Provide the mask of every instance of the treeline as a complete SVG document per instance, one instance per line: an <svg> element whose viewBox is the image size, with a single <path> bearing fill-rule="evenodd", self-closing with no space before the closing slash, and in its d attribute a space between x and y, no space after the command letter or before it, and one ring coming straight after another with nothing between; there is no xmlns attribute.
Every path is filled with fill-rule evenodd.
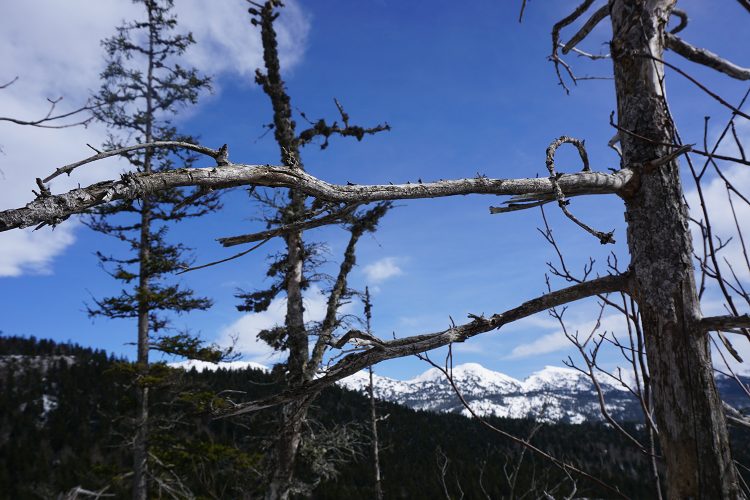
<svg viewBox="0 0 750 500"><path fill-rule="evenodd" d="M0 496L10 499L53 498L78 486L94 491L104 489L120 498L129 495L131 467L129 443L135 400L125 368L129 363L98 350L32 338L0 337ZM578 496L612 497L610 493L588 480L568 473L512 443L477 422L455 414L435 414L379 402L382 471L385 498L444 498L446 493L456 498L506 498L534 490L570 494L575 479ZM165 368L181 387L171 383L155 391L155 434L151 444L155 458L175 480L164 487L180 488L197 498L254 498L262 494L263 485L259 467L273 443L276 413L269 411L233 419L212 419L211 406L224 401L214 395L229 389L235 402L255 398L278 390L275 375L256 370L187 372ZM312 492L315 499L373 498L373 489L368 451L368 401L360 394L334 387L327 389L311 409L306 436L297 473L301 480L320 481ZM546 425L537 428L531 440L535 446L582 469L633 498L653 498L646 457L602 424ZM527 420L489 419L490 423L518 436L529 436L537 424ZM736 458L742 462L750 458L750 437L747 432L733 435ZM338 439L348 447L343 451L330 444ZM628 426L629 433L640 434L636 424Z"/></svg>

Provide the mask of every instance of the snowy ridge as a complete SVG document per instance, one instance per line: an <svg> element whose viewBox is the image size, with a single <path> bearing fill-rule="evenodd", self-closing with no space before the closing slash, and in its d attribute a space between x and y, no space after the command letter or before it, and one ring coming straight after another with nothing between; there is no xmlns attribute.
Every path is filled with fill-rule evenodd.
<svg viewBox="0 0 750 500"><path fill-rule="evenodd" d="M472 410L482 416L491 415L510 418L534 418L545 421L579 423L589 420L601 420L598 397L592 384L584 374L571 368L548 366L520 381L502 373L490 370L476 363L468 363L453 367L453 378ZM403 381L374 375L375 396L379 399L402 404L417 409L444 412L456 412L469 416L469 412L460 402L442 373L435 367L410 380ZM637 403L627 390L617 383L601 379L600 384L605 395L608 409L616 418L629 419L639 419ZM342 380L340 385L354 391L366 392L369 382L369 374L363 371Z"/></svg>
<svg viewBox="0 0 750 500"><path fill-rule="evenodd" d="M598 396L588 377L579 371L567 367L547 366L521 381L500 372L490 370L477 363L467 363L453 367L453 376L457 386L473 411L481 416L494 416L506 418L532 418L538 421L576 423L603 420ZM404 405L418 410L459 413L470 417L470 412L463 406L443 374L434 367L411 380L399 380L374 374L375 395L378 399ZM639 403L625 387L605 375L598 379L610 415L617 420L642 421L642 415ZM255 369L269 372L269 368L259 363L244 361L213 363L197 361L170 362L170 366L189 370L193 368L199 371L223 369L234 370ZM737 388L735 381L720 375L716 381L722 397L734 407L750 409L744 392ZM364 370L337 382L340 387L366 394L369 384L369 372ZM630 383L629 374L622 372L622 377ZM750 379L743 378L744 383L750 384Z"/></svg>

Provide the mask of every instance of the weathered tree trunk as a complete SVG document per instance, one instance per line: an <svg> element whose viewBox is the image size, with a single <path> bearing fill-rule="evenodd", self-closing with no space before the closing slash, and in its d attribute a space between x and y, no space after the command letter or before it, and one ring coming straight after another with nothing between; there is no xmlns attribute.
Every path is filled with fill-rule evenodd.
<svg viewBox="0 0 750 500"><path fill-rule="evenodd" d="M370 412L372 443L372 450L373 470L375 494L376 500L383 500L383 495L381 481L381 475L379 459L379 444L377 424L377 417L374 394L373 371L371 366L369 369L369 385L368 389L370 402ZM368 320L368 334L369 332L369 322Z"/></svg>
<svg viewBox="0 0 750 500"><path fill-rule="evenodd" d="M663 145L675 143L674 131L664 95L663 66L653 58L661 59L664 47L664 29L675 0L610 0L613 37L611 50L614 67L623 166L637 167L639 175L633 195L626 196L626 217L635 295L641 311L653 394L655 414L666 471L667 494L669 499L729 499L742 498L730 453L725 420L714 381L707 333L698 324L701 314L694 278L691 237L677 160L652 169L647 166L648 162L666 155L674 149Z"/></svg>
<svg viewBox="0 0 750 500"><path fill-rule="evenodd" d="M149 372L149 333L150 329L149 266L151 239L151 202L147 196L141 200L141 223L139 257L139 270L137 340L137 364L139 376L144 378ZM137 403L136 430L133 447L134 473L132 496L133 500L146 500L148 496L148 448L149 388L139 379L136 384L136 399ZM154 141L153 132L154 110L153 104L154 58L154 47L156 34L154 29L153 8L152 4L146 4L148 13L149 29L147 80L146 98L145 135L144 140L148 143ZM152 152L148 148L144 153L143 171L149 174L152 170Z"/></svg>
<svg viewBox="0 0 750 500"><path fill-rule="evenodd" d="M300 444L302 432L302 426L306 418L311 398L302 401L285 404L282 410L282 421L279 426L279 435L275 446L273 460L274 469L266 494L266 500L287 500L290 496L294 475L294 471L298 449Z"/></svg>

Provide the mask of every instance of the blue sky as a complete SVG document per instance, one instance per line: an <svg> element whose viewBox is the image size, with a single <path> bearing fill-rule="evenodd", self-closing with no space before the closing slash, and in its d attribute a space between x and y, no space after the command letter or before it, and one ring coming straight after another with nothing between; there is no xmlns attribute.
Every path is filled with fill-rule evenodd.
<svg viewBox="0 0 750 500"><path fill-rule="evenodd" d="M282 63L293 105L311 118L337 119L333 98L340 99L355 124L372 125L387 121L393 130L361 141L334 138L325 152L311 144L302 153L308 171L331 182L379 183L471 177L478 173L497 178L545 176L544 151L551 140L563 134L585 139L594 170L618 167L618 157L605 145L614 132L607 122L615 106L612 80L582 81L565 95L548 60L551 26L575 7L576 2L529 2L523 24L517 23L519 2L369 1L322 0L290 3L280 19ZM362 239L351 284L374 288L374 333L384 337L430 332L465 321L467 313L498 313L545 291L545 263L555 256L536 230L542 223L537 210L490 216L487 208L502 201L495 197L477 196L401 202L383 221L377 234ZM0 328L4 333L70 340L130 356L136 329L132 321L88 320L84 303L116 291L117 284L99 268L93 252L122 252L122 247L70 220L53 231L0 233ZM68 2L10 2L0 22L2 82L19 75L19 83L0 93L0 115L33 116L44 113L44 98L63 95L68 106L84 101L89 90L96 89L103 56L98 40L110 35L119 21L137 16L137 8L126 1ZM278 163L277 146L261 126L271 121L269 101L252 80L253 71L260 63L260 43L242 1L176 0L179 19L199 43L186 59L215 77L215 91L177 119L179 126L213 148L228 143L233 162ZM239 260L184 275L180 280L216 302L211 310L177 318L175 322L219 343L236 333L246 358L270 364L273 360L253 339L254 332L283 318L283 304L276 302L268 313L250 316L236 311L235 289L263 287L265 255L281 246L278 240ZM57 131L22 128L0 123L0 208L10 208L30 201L33 179L90 153L85 143L101 143L105 132L98 126ZM520 379L548 364L558 365L573 352L549 317L543 314L471 340L456 348L456 362L476 362ZM617 245L605 248L550 207L548 217L570 264L577 270L592 256L603 274L607 253L615 251L624 267L627 263L622 204L616 197L575 198L570 208L592 227L615 231ZM748 67L747 13L736 2L679 1L693 19L683 37ZM213 239L263 229L253 218L257 212L242 189L227 193L223 212L175 227L170 234L193 248L198 264L230 255L238 249L222 249ZM712 115L711 136L729 113L675 73L668 71L668 94L685 142L702 142L703 116ZM668 53L669 58L733 103L738 101L748 85L714 74ZM53 192L113 177L126 166L113 161L87 166L74 176L53 184ZM378 367L382 375L408 378L427 369L418 359L402 359ZM346 233L335 227L308 232L310 239L325 242L336 261L346 242ZM587 332L596 312L594 301L574 305L568 313L571 328ZM577 75L610 76L611 62L568 57ZM609 28L605 21L581 47L590 52L606 53ZM560 172L580 169L576 155L562 147L557 162ZM713 185L720 228L729 231L718 185ZM311 292L307 306L313 316L321 307L321 298ZM732 177L750 189L747 170L734 169ZM606 329L622 328L614 312L606 312ZM720 311L720 305L709 292L705 310ZM738 122L741 133L750 138L750 126ZM347 311L360 313L360 304L352 304ZM574 34L575 27L563 33L564 40Z"/></svg>

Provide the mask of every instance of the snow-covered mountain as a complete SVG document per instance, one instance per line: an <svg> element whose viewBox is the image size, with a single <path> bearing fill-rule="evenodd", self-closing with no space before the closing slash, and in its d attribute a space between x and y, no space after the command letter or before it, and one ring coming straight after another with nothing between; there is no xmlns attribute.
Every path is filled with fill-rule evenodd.
<svg viewBox="0 0 750 500"><path fill-rule="evenodd" d="M510 418L534 418L541 421L575 423L603 420L598 396L588 377L577 370L565 367L547 366L522 380L488 369L477 363L467 363L453 367L453 378L462 394L473 410L481 416L491 415ZM469 414L442 373L435 367L410 380L400 380L374 375L375 395L378 399L401 404L417 410ZM630 392L616 381L604 376L598 378L608 412L616 420L639 421L643 419L640 404ZM750 405L746 395L732 379L718 374L716 381L720 394L733 407L750 411ZM270 371L267 367L258 363L245 361L222 362L217 364L198 361L183 361L169 366L201 370L219 369L241 370L249 368ZM369 384L369 372L363 371L341 380L339 386L365 394ZM742 381L750 386L750 377L742 376Z"/></svg>
<svg viewBox="0 0 750 500"><path fill-rule="evenodd" d="M491 415L512 418L532 417L543 421L576 423L602 419L598 397L591 382L584 374L569 368L548 366L522 381L488 369L476 363L466 363L453 368L453 378L462 394L474 411L482 416ZM405 405L415 409L444 412L456 412L468 415L468 411L461 403L443 374L435 367L413 379L404 381L374 375L375 396L380 399ZM615 419L640 420L640 408L636 399L620 384L602 379L600 382L608 410ZM359 392L365 392L369 384L369 373L360 372L343 380L340 385Z"/></svg>

